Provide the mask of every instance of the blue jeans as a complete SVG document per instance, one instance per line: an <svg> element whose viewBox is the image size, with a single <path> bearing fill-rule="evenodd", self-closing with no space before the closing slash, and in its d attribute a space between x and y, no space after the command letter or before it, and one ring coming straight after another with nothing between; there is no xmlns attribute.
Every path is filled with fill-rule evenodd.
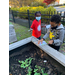
<svg viewBox="0 0 75 75"><path fill-rule="evenodd" d="M36 38L40 40L41 39L41 35L39 38Z"/></svg>

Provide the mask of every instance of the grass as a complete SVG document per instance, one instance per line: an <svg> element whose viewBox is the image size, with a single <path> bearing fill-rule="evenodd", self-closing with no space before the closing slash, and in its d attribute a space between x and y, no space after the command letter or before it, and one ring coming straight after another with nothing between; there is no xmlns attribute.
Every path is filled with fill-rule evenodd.
<svg viewBox="0 0 75 75"><path fill-rule="evenodd" d="M15 26L14 27L16 34L17 40L19 41L26 38L31 37L31 32L28 32L29 28L27 28L18 24L14 23L11 23Z"/></svg>
<svg viewBox="0 0 75 75"><path fill-rule="evenodd" d="M9 19L9 24L12 24L10 21L13 19Z"/></svg>
<svg viewBox="0 0 75 75"><path fill-rule="evenodd" d="M12 22L12 23L14 26L15 31L16 33L17 41L20 41L21 40L32 36L32 33L27 31L30 29L24 26L22 26L18 24ZM41 36L41 39L44 35L43 33ZM50 40L48 39L47 37L46 41Z"/></svg>
<svg viewBox="0 0 75 75"><path fill-rule="evenodd" d="M30 29L26 27L12 22L10 23L14 25L14 28L16 33L17 41L21 41L20 40L33 36L31 35L32 33L27 31ZM61 46L59 51L64 54L65 54L65 43L63 43L62 46ZM49 41L49 39L48 37L45 41L47 41L45 42ZM44 35L43 33L41 36L41 39ZM12 44L12 43L11 42L11 44Z"/></svg>

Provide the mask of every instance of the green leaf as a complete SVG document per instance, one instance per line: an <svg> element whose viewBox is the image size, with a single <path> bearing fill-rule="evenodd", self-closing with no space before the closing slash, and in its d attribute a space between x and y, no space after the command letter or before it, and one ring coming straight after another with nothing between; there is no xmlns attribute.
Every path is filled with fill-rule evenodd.
<svg viewBox="0 0 75 75"><path fill-rule="evenodd" d="M22 61L17 61L20 63L22 63Z"/></svg>
<svg viewBox="0 0 75 75"><path fill-rule="evenodd" d="M28 67L29 65L30 64L27 65L26 63L25 67Z"/></svg>
<svg viewBox="0 0 75 75"><path fill-rule="evenodd" d="M29 66L31 64L32 58L29 62Z"/></svg>
<svg viewBox="0 0 75 75"><path fill-rule="evenodd" d="M37 68L37 65L35 65L35 68Z"/></svg>
<svg viewBox="0 0 75 75"><path fill-rule="evenodd" d="M41 75L41 74L36 72L34 75Z"/></svg>
<svg viewBox="0 0 75 75"><path fill-rule="evenodd" d="M41 69L42 74L44 74L44 71Z"/></svg>
<svg viewBox="0 0 75 75"><path fill-rule="evenodd" d="M28 72L31 72L32 70L29 66L28 68Z"/></svg>
<svg viewBox="0 0 75 75"><path fill-rule="evenodd" d="M38 69L34 69L34 72L38 71Z"/></svg>
<svg viewBox="0 0 75 75"><path fill-rule="evenodd" d="M21 68L25 67L24 66L24 64L21 64Z"/></svg>
<svg viewBox="0 0 75 75"><path fill-rule="evenodd" d="M24 61L21 61L21 63L24 63Z"/></svg>
<svg viewBox="0 0 75 75"><path fill-rule="evenodd" d="M45 75L49 75L46 73L42 74Z"/></svg>
<svg viewBox="0 0 75 75"><path fill-rule="evenodd" d="M20 63L20 59L18 62Z"/></svg>
<svg viewBox="0 0 75 75"><path fill-rule="evenodd" d="M38 66L39 69L42 69L40 68L42 67Z"/></svg>

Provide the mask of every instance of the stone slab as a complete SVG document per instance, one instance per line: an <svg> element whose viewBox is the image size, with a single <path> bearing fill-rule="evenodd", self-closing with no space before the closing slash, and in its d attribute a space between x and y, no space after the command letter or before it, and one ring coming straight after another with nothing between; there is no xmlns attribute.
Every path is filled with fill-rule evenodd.
<svg viewBox="0 0 75 75"><path fill-rule="evenodd" d="M17 41L15 30L13 25L9 25L9 43L11 43Z"/></svg>

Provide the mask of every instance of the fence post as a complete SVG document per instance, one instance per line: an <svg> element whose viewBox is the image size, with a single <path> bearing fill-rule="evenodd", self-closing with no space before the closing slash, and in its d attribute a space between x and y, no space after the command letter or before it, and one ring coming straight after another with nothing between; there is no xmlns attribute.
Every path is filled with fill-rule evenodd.
<svg viewBox="0 0 75 75"><path fill-rule="evenodd" d="M12 11L12 15L14 23L15 23L15 17L14 19L13 9Z"/></svg>
<svg viewBox="0 0 75 75"><path fill-rule="evenodd" d="M27 10L28 16L29 27L30 29L30 21L29 10Z"/></svg>

